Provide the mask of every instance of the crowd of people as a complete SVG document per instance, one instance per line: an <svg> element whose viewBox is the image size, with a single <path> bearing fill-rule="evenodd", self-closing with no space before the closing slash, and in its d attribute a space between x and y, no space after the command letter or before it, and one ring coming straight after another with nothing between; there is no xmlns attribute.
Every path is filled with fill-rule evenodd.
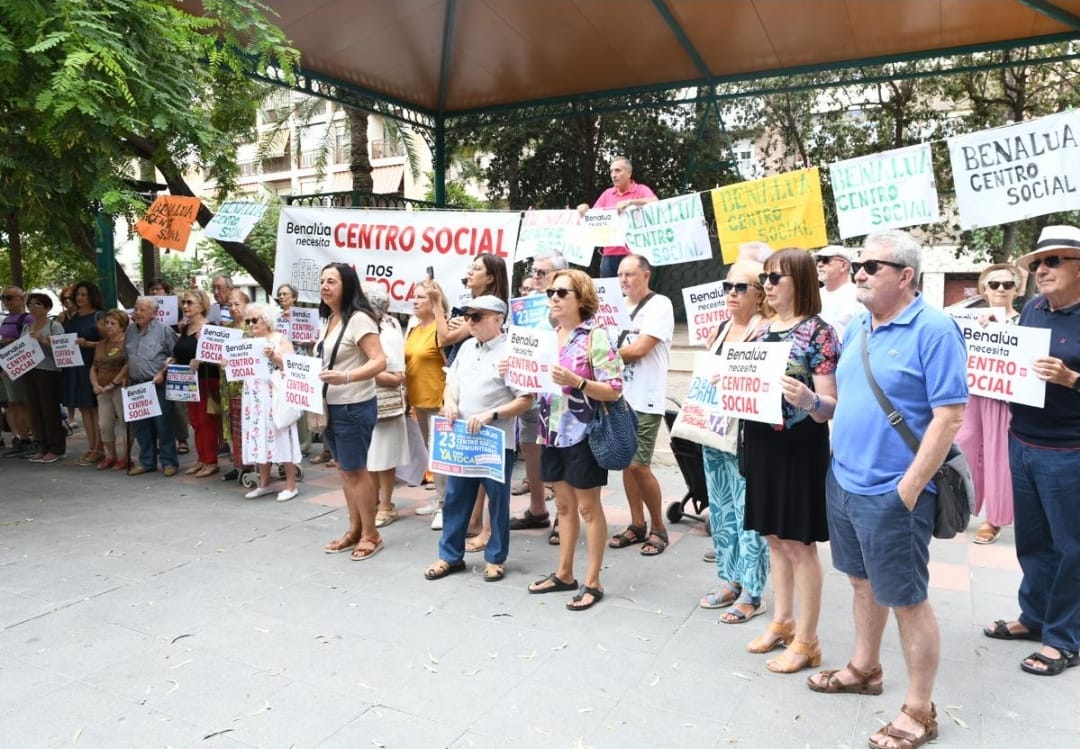
<svg viewBox="0 0 1080 749"><path fill-rule="evenodd" d="M974 542L992 544L1012 524L1022 573L1019 616L987 626L986 637L1042 644L1020 666L1034 675L1056 675L1080 663L1080 512L1070 487L1080 452L1080 229L1047 226L1034 249L1015 262L988 266L977 282L988 312L979 320L1051 330L1050 352L1030 365L1047 386L1044 408L969 396L966 343L954 318L928 305L919 291L922 247L909 233L893 230L870 235L860 250L830 245L818 251L750 249L730 267L722 286L729 314L705 348L718 357L731 344L757 341L791 344L780 389L782 419L776 424L728 417L702 452L717 582L698 602L734 626L768 613L766 586L771 577L773 597L770 621L745 647L752 654L772 654L765 667L781 674L817 668L825 659L818 634L824 575L817 544L829 541L833 567L847 576L852 589L856 639L847 665L810 674L806 686L818 693L882 694L881 641L890 610L897 619L907 669L905 702L897 716L869 739L872 747L917 747L938 736L932 693L940 652L937 621L929 601L929 547L938 497L933 478L955 440L971 460L983 522ZM433 498L414 510L440 532L436 559L422 574L434 581L465 569L465 553L483 551L485 582L504 579L513 530L550 529L548 542L559 547L555 569L527 585L529 594L571 593L565 608L583 612L603 600L604 553L639 545L642 556L660 556L669 544L652 457L664 408L674 317L671 300L649 289L653 270L646 258L606 247L605 274L617 276L630 314L630 327L615 337L597 323L599 298L592 279L556 254L534 258L522 293L547 295L547 313L537 327L555 332L558 354L550 372L557 392L531 393L506 384L510 273L501 257L473 257L462 280L468 299L457 308L434 278L416 279L410 318L403 330L379 286L363 286L351 265L331 263L320 272L318 356L326 411L318 430L342 482L349 527L323 548L363 562L386 548L380 531L402 517L394 501L395 470L409 461L408 431L415 426L430 446L435 416L462 421L470 434L491 426L504 435L501 476L427 475ZM100 291L90 282L65 289L63 316L52 318L50 297L6 287L0 345L31 335L47 356L19 381L4 380L14 454L48 464L66 455L65 409L79 409L89 448L78 464L141 474L176 475L190 423L197 459L185 472L201 479L219 473L219 456L231 453L235 471L256 471L251 500L272 493L271 464L281 464L286 484L276 497L283 502L298 495L297 471L315 431L274 418L273 377L230 384L219 367L196 359L197 341L206 324L231 325L262 341L271 372L296 348L278 322L297 303L297 289L285 284L276 292L283 311L249 299L222 277L212 280L213 299L199 288L179 292L184 318L175 329L158 322L154 297L139 297L131 314L103 308ZM621 398L636 414L637 450L622 477L631 522L611 537L600 493L609 480L586 436L595 411ZM130 465L121 442L119 388L153 382L162 404L170 364L186 365L197 372L199 400L131 424L139 454ZM629 160L612 163L613 195L603 200L621 210L656 197L631 181ZM60 371L50 353L50 335L75 332L87 364ZM516 445L524 456L529 507L517 518L510 515L511 477ZM897 413L921 440L914 452L894 426ZM1014 307L1028 273L1038 292L1019 312ZM585 562L575 571L579 535L584 535ZM548 486L554 493L555 521L544 502ZM887 414L878 390L895 406ZM159 281L147 290L169 293Z"/></svg>

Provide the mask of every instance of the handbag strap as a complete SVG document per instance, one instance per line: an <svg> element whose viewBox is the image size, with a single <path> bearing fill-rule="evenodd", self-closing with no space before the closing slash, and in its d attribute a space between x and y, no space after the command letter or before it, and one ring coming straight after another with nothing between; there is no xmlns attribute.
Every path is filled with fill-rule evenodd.
<svg viewBox="0 0 1080 749"><path fill-rule="evenodd" d="M337 339L333 347L329 363L327 369L333 368L346 327L353 314L351 310L349 316L341 320L341 327ZM322 394L325 403L327 397L329 384L328 382L324 382Z"/></svg>
<svg viewBox="0 0 1080 749"><path fill-rule="evenodd" d="M656 294L655 292L649 292L635 307L633 311L629 314L632 322L634 320L639 312ZM629 335L629 331L620 331L620 335L615 348L620 348L625 340Z"/></svg>
<svg viewBox="0 0 1080 749"><path fill-rule="evenodd" d="M920 445L920 441L916 437L904 419L903 415L896 409L880 387L872 373L868 351L868 331L863 327L861 339L861 355L865 374L877 401L886 415L889 424L896 429L913 453L917 453Z"/></svg>

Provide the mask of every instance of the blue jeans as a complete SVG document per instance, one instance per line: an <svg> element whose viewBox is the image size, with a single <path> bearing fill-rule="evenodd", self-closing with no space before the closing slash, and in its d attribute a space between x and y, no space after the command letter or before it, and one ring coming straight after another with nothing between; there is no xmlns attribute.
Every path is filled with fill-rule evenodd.
<svg viewBox="0 0 1080 749"><path fill-rule="evenodd" d="M600 267L600 278L613 278L618 276L618 269L621 262L627 255L606 255L602 256Z"/></svg>
<svg viewBox="0 0 1080 749"><path fill-rule="evenodd" d="M754 598L762 596L769 567L769 551L767 543L756 531L744 529L745 502L745 480L739 472L736 455L704 446L703 451L704 468L709 500L711 533L717 560L717 575L722 580L739 584Z"/></svg>
<svg viewBox="0 0 1080 749"><path fill-rule="evenodd" d="M485 561L492 564L503 564L508 556L510 535L509 522L510 487L515 453L507 449L504 453L504 474L502 482L488 478L470 478L454 476L448 477L443 509L443 529L439 543L439 558L453 564L464 560L466 536L469 521L480 487L483 486L487 495L491 527L491 536L484 551Z"/></svg>
<svg viewBox="0 0 1080 749"><path fill-rule="evenodd" d="M134 435L139 445L139 461L143 468L150 470L156 470L159 457L163 467L178 467L178 457L174 429L171 415L173 411L165 397L165 385L163 383L155 386L162 413L155 417L139 420L132 423Z"/></svg>
<svg viewBox="0 0 1080 749"><path fill-rule="evenodd" d="M1021 612L1019 619L1024 626L1042 634L1042 642L1046 645L1075 652L1080 650L1080 505L1076 493L1076 478L1080 468L1080 449L1052 449L1025 443L1009 434L1009 452L1014 496L1016 552L1023 574L1018 596Z"/></svg>

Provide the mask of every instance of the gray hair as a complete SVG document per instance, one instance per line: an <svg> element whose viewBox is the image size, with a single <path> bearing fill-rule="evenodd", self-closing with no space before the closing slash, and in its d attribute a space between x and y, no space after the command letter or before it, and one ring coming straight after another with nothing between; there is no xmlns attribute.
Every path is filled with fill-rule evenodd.
<svg viewBox="0 0 1080 749"><path fill-rule="evenodd" d="M894 229L871 234L866 237L864 247L868 248L871 244L883 246L889 250L891 260L914 270L913 288L917 288L921 274L921 244L908 232Z"/></svg>
<svg viewBox="0 0 1080 749"><path fill-rule="evenodd" d="M381 317L385 315L389 312L390 298L384 286L380 284L372 282L364 282L361 287L364 294L372 306Z"/></svg>
<svg viewBox="0 0 1080 749"><path fill-rule="evenodd" d="M627 170L632 173L633 167L631 160L626 156L622 155L618 155L613 157L610 163L613 165L617 162L623 162L626 166Z"/></svg>
<svg viewBox="0 0 1080 749"><path fill-rule="evenodd" d="M259 302L255 302L246 304L244 313L245 317L250 317L257 316L264 322L271 331L275 331L279 314L276 308L270 305Z"/></svg>
<svg viewBox="0 0 1080 749"><path fill-rule="evenodd" d="M534 262L542 259L550 261L553 270L561 270L569 268L569 263L561 253L557 251L553 251L549 253L535 257Z"/></svg>
<svg viewBox="0 0 1080 749"><path fill-rule="evenodd" d="M133 307L137 307L140 303L151 306L155 311L158 305L157 298L151 295L142 295L137 298Z"/></svg>

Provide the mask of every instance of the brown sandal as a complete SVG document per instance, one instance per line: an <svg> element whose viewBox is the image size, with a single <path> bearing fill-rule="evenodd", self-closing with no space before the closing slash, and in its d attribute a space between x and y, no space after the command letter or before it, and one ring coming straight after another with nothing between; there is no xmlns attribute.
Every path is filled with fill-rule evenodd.
<svg viewBox="0 0 1080 749"><path fill-rule="evenodd" d="M807 685L813 691L821 693L847 693L869 695L879 695L883 693L882 668L880 664L867 671L863 671L849 662L845 668L859 680L852 683L844 683L836 676L842 669L831 669L819 672L807 678Z"/></svg>
<svg viewBox="0 0 1080 749"><path fill-rule="evenodd" d="M340 538L327 543L324 547L324 552L328 554L334 554L348 551L354 547L358 542L359 538L350 534L346 534Z"/></svg>
<svg viewBox="0 0 1080 749"><path fill-rule="evenodd" d="M919 736L897 728L890 722L884 726L869 738L868 743L872 749L915 749L934 740L938 737L938 724L936 720L936 706L931 702L931 709L929 713L909 708L905 703L900 710L924 728L924 732ZM874 740L874 737L888 738L896 741L891 745L886 745Z"/></svg>
<svg viewBox="0 0 1080 749"><path fill-rule="evenodd" d="M778 635L778 638L770 643L765 640L764 636L755 637L751 642L747 644L746 649L749 653L762 654L770 652L778 647L783 647L794 640L795 623L793 619L792 621L780 624L774 621L771 621L766 631Z"/></svg>
<svg viewBox="0 0 1080 749"><path fill-rule="evenodd" d="M973 539L974 544L986 545L994 543L997 539L1001 532L1002 528L985 522L976 532Z"/></svg>

